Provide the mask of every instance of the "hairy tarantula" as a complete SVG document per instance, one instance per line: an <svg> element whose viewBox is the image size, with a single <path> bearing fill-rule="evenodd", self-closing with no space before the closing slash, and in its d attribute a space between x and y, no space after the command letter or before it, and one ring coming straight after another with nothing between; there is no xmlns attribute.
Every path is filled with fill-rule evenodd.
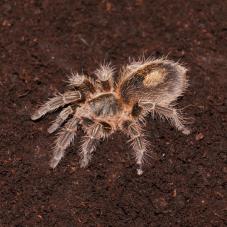
<svg viewBox="0 0 227 227"><path fill-rule="evenodd" d="M148 142L145 140L141 125L145 118L149 113L158 114L161 118L165 118L184 134L189 134L190 132L188 128L184 126L185 122L180 111L176 109L172 103L184 92L188 84L186 77L186 73L187 69L178 63L163 58L159 59L150 59L150 58L131 62L120 70L119 75L119 79L114 79L114 68L109 64L102 65L95 72L96 80L86 75L80 75L74 72L69 78L70 89L64 93L55 96L45 103L32 115L31 119L35 120L50 112L54 111L59 108L64 107L63 109L48 130L49 134L55 131L67 121L64 125L55 141L53 156L50 162L50 167L55 168L64 155L66 149L74 139L79 124L81 125L86 135L81 146L81 167L87 166L96 147L97 141L107 137L118 130L120 130L128 136L133 148L135 152L136 162L138 166L137 172L139 175L143 173L142 166L145 153L148 151Z"/></svg>

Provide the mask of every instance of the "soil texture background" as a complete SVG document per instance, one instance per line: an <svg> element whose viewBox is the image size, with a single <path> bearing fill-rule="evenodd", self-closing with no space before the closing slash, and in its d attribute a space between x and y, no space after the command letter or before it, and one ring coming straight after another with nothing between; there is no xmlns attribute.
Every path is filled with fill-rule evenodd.
<svg viewBox="0 0 227 227"><path fill-rule="evenodd" d="M67 227L78 226L216 226L227 226L227 148L226 144L227 104L226 94L227 86L227 1L221 0L186 1L178 0L161 0L157 1L141 0L122 1L112 0L53 0L38 1L34 0L1 0L0 5L0 221L0 227L51 226ZM66 155L54 171L48 167L54 135L47 134L47 129L52 120L56 117L56 113L47 116L41 120L34 122L30 120L30 114L37 106L58 91L63 91L66 87L65 81L71 70L92 74L99 64L104 61L110 61L118 67L127 63L129 57L138 57L142 55L155 57L166 56L171 59L182 62L188 67L190 86L184 96L179 99L179 108L186 107L184 111L188 117L194 118L191 124L192 133L188 136L183 135L168 124L148 117L145 129L148 139L152 145L153 155L146 160L143 176L137 176L134 156L125 136L118 132L107 140L100 143L88 168L82 170L79 166L79 154L80 138L83 133L80 129L74 144L67 150Z"/></svg>

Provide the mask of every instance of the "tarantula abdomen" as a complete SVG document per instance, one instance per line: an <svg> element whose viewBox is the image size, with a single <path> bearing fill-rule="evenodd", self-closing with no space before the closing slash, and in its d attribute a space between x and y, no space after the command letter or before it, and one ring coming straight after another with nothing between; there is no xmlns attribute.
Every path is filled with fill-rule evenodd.
<svg viewBox="0 0 227 227"><path fill-rule="evenodd" d="M177 63L167 60L163 61L159 59L155 59L151 65L149 61L147 61L148 64L144 63L144 68L137 68L133 70L128 70L126 66L125 72L129 74L128 78L123 77L119 87L120 92L122 97L125 102L144 100L148 100L154 103L164 103L168 104L177 99L187 87L188 83L185 76L187 69Z"/></svg>

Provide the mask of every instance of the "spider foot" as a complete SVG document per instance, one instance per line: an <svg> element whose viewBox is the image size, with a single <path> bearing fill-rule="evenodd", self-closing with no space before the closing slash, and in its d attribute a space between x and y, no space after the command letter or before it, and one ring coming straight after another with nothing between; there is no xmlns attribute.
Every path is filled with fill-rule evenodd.
<svg viewBox="0 0 227 227"><path fill-rule="evenodd" d="M192 132L191 131L189 128L185 127L184 128L183 127L181 131L184 135L188 135Z"/></svg>
<svg viewBox="0 0 227 227"><path fill-rule="evenodd" d="M137 173L138 175L142 175L143 173L143 171L141 165L138 169L137 167Z"/></svg>

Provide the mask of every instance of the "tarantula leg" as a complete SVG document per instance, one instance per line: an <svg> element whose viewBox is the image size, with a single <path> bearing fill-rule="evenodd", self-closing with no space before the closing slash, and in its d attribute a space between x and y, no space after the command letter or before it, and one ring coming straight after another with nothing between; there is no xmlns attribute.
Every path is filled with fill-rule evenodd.
<svg viewBox="0 0 227 227"><path fill-rule="evenodd" d="M156 106L155 111L159 114L163 115L165 118L170 119L171 123L180 131L184 134L187 135L191 134L190 133L190 131L184 124L184 120L181 114L177 110L177 109L169 107L165 107L157 105Z"/></svg>
<svg viewBox="0 0 227 227"><path fill-rule="evenodd" d="M147 150L147 142L144 138L140 125L136 123L128 121L125 121L123 127L127 128L126 129L126 134L128 134L131 139L130 139L133 148L136 153L136 162L138 166L139 166L137 170L137 174L140 175L143 173L142 167L144 156Z"/></svg>
<svg viewBox="0 0 227 227"><path fill-rule="evenodd" d="M180 131L184 134L186 135L190 134L190 130L183 124L185 123L183 118L180 112L176 109L172 107L166 107L155 104L155 103L144 102L143 101L142 106L146 108L144 109L148 108L151 113L152 110L153 114L155 112L159 114L162 118L164 116L168 121L169 119L171 123Z"/></svg>
<svg viewBox="0 0 227 227"><path fill-rule="evenodd" d="M106 91L110 91L113 86L113 80L114 68L109 64L104 64L100 66L100 68L95 71L95 75L97 76L101 83L102 89L102 90Z"/></svg>
<svg viewBox="0 0 227 227"><path fill-rule="evenodd" d="M48 131L47 129L48 133L52 133L58 129L64 122L69 116L70 115L73 113L73 108L72 110L71 106L68 106L68 107L62 110L56 119L53 123L48 129Z"/></svg>
<svg viewBox="0 0 227 227"><path fill-rule="evenodd" d="M71 73L71 74L68 79L68 82L71 87L75 87L79 89L83 94L90 93L94 93L96 90L96 85L95 81L91 78L85 75L81 75L77 73Z"/></svg>
<svg viewBox="0 0 227 227"><path fill-rule="evenodd" d="M88 164L91 158L92 152L96 149L96 145L97 141L98 140L103 137L103 127L101 124L97 123L95 123L87 129L87 135L85 138L81 148L82 148L81 155L82 156L81 163L81 167L86 167Z"/></svg>
<svg viewBox="0 0 227 227"><path fill-rule="evenodd" d="M91 158L92 151L93 152L96 148L96 139L95 139L91 137L86 137L82 145L82 150L81 155L82 157L80 165L82 169L83 168L87 166Z"/></svg>
<svg viewBox="0 0 227 227"><path fill-rule="evenodd" d="M53 168L55 168L56 167L63 156L67 147L68 147L73 140L77 130L77 126L79 121L75 116L67 122L64 127L59 134L55 142L55 148L54 146L53 156L50 162L50 166Z"/></svg>
<svg viewBox="0 0 227 227"><path fill-rule="evenodd" d="M86 77L84 76L86 75L81 75L77 73L72 72L70 76L68 78L68 82L70 86L75 87L73 86L77 87L81 85L81 83L82 85Z"/></svg>
<svg viewBox="0 0 227 227"><path fill-rule="evenodd" d="M43 116L44 115L49 112L51 112L67 104L69 104L73 102L75 102L81 99L81 93L78 91L70 91L62 94L58 94L58 95L50 99L45 103L36 111L35 112L31 117L32 120L36 120Z"/></svg>

